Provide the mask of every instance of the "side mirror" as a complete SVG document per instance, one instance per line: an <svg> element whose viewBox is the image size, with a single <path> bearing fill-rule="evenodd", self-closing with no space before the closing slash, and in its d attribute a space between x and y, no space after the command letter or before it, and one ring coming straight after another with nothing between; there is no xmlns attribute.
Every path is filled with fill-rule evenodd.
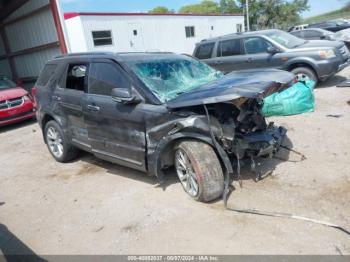
<svg viewBox="0 0 350 262"><path fill-rule="evenodd" d="M326 39L326 36L325 35L321 35L320 39L322 40Z"/></svg>
<svg viewBox="0 0 350 262"><path fill-rule="evenodd" d="M267 48L267 53L272 54L279 53L280 51L277 47L273 46L271 46Z"/></svg>
<svg viewBox="0 0 350 262"><path fill-rule="evenodd" d="M128 89L124 88L113 88L111 92L111 96L114 101L119 102L125 104L136 104L141 102L141 100L138 96L134 95L131 95Z"/></svg>

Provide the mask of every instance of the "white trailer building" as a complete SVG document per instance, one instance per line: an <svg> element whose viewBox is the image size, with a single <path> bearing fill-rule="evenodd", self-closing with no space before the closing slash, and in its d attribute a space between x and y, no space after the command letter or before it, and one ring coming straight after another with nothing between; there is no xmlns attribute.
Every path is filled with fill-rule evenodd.
<svg viewBox="0 0 350 262"><path fill-rule="evenodd" d="M101 51L125 52L146 51L171 51L171 52L192 54L195 44L203 39L242 31L244 27L244 16L240 14L206 15L186 14L159 14L137 13L64 13L67 36L67 47L70 52Z"/></svg>

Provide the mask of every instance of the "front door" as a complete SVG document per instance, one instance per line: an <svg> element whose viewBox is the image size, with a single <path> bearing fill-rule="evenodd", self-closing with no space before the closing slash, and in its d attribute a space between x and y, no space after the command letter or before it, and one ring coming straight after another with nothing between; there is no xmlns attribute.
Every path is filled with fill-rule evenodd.
<svg viewBox="0 0 350 262"><path fill-rule="evenodd" d="M127 29L128 31L129 45L129 49L130 51L139 52L145 51L141 27L139 24L135 23L128 23Z"/></svg>
<svg viewBox="0 0 350 262"><path fill-rule="evenodd" d="M280 54L272 54L267 52L268 47L273 47L272 43L261 37L247 37L243 39L243 51L244 55L242 57L242 69L246 69L269 68L277 68L281 67L282 62L280 59Z"/></svg>
<svg viewBox="0 0 350 262"><path fill-rule="evenodd" d="M114 101L111 96L111 92L113 88L124 88L130 90L131 86L129 79L117 63L110 61L101 60L90 65L89 85L88 92L83 108L85 118L85 122L87 126L89 139L92 147L92 152L99 157L106 160L144 171L146 170L145 158L146 146L144 115L142 112L141 105L125 104Z"/></svg>

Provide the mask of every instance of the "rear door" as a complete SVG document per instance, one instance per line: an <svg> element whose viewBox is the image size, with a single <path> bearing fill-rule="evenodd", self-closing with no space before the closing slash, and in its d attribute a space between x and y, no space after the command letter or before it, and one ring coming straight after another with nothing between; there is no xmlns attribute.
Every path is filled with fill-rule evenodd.
<svg viewBox="0 0 350 262"><path fill-rule="evenodd" d="M219 41L216 51L216 57L207 61L207 63L218 70L219 70L226 74L235 70L242 69L243 65L242 56L242 51L241 39L237 38L227 40Z"/></svg>
<svg viewBox="0 0 350 262"><path fill-rule="evenodd" d="M243 63L241 67L243 69L267 68L277 68L281 67L282 62L279 57L280 57L279 53L275 54L268 53L266 50L274 45L264 38L256 36L248 37L243 38L243 51L244 55L242 57Z"/></svg>
<svg viewBox="0 0 350 262"><path fill-rule="evenodd" d="M101 158L120 164L144 171L146 170L145 159L146 146L144 112L143 114L142 104L124 104L113 100L111 96L111 92L113 88L124 88L130 91L132 87L131 81L123 69L117 63L107 60L98 60L90 64L89 86L83 109L88 132L88 136L92 147L92 152Z"/></svg>
<svg viewBox="0 0 350 262"><path fill-rule="evenodd" d="M88 79L89 63L86 61L78 61L80 62L68 63L66 64L64 69L63 76L58 82L54 83L55 88L51 97L52 101L52 108L54 115L59 116L62 120L62 124L67 130L72 138L72 142L87 149L91 148L90 147L87 133L87 129L84 120L82 106L83 97L84 97L87 90L87 83Z"/></svg>

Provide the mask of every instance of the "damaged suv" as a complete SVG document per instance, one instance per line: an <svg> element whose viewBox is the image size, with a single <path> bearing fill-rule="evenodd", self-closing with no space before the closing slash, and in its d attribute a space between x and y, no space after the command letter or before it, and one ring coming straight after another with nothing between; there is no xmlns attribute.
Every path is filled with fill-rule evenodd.
<svg viewBox="0 0 350 262"><path fill-rule="evenodd" d="M53 157L60 162L66 162L76 157L79 149L90 152L102 159L136 169L158 177L161 183L164 179L163 170L173 166L185 191L195 200L207 202L224 195L224 190L232 179L234 161L246 157L252 158L273 154L278 148L286 132L284 128L268 123L261 112L264 97L293 85L294 76L290 73L273 69L256 71L249 70L224 75L192 57L170 53L81 53L56 57L45 65L40 77L41 81L36 84L37 118L43 132L44 141Z"/></svg>

